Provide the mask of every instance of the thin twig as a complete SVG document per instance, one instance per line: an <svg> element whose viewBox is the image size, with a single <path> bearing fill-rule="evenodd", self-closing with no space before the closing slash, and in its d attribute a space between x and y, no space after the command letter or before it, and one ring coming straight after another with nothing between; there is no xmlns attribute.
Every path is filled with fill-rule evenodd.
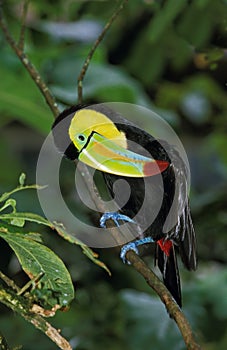
<svg viewBox="0 0 227 350"><path fill-rule="evenodd" d="M20 290L20 288L16 285L14 281L12 280L1 271L0 272L0 279L2 279L7 285L7 286L11 288L17 292L21 291Z"/></svg>
<svg viewBox="0 0 227 350"><path fill-rule="evenodd" d="M60 113L56 102L54 97L45 83L39 73L35 67L31 62L26 54L17 44L9 32L7 24L3 16L3 10L2 12L1 2L0 4L0 27L1 27L6 40L23 64L33 80L39 89L41 93L44 97L53 114L55 117Z"/></svg>
<svg viewBox="0 0 227 350"><path fill-rule="evenodd" d="M25 24L26 20L27 12L28 10L29 0L25 0L23 4L22 12L21 23L20 35L19 36L18 45L17 45L19 50L23 51L24 49L25 30L26 28Z"/></svg>
<svg viewBox="0 0 227 350"><path fill-rule="evenodd" d="M85 60L82 68L79 75L78 80L77 88L78 90L78 103L82 105L83 97L83 81L88 68L91 60L98 46L101 42L114 21L122 10L124 6L128 1L129 0L123 0L119 7L117 8L109 20L106 24L96 40L93 45L88 54L88 55Z"/></svg>

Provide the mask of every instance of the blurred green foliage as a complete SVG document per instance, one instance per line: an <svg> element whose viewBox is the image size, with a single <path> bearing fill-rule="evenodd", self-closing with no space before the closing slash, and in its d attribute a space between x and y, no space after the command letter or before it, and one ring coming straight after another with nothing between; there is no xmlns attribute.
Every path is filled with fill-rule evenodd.
<svg viewBox="0 0 227 350"><path fill-rule="evenodd" d="M135 0L128 3L97 50L85 78L84 85L85 102L121 101L140 104L154 109L174 126L188 153L192 173L191 200L193 216L198 239L199 270L194 274L181 269L183 283L184 309L204 349L212 350L216 349L223 350L227 348L227 277L226 273L227 219L227 104L226 93L227 71L227 2L223 0L193 0L189 1L165 0ZM58 313L53 322L71 342L73 348L80 350L111 349L184 349L184 344L172 320L169 320L162 305L140 277L129 266L123 266L114 249L100 251L101 258L112 270L112 278L85 258L78 247L72 246L46 231L45 241L65 262L77 287L76 299L68 313ZM31 0L27 20L26 51L57 98L61 108L77 102L77 79L84 60L98 33L111 15L119 1L109 1ZM26 171L30 183L35 181L35 169L39 150L46 135L49 131L53 118L37 88L0 34L0 155L1 159L0 188L1 193L15 187L20 171ZM4 308L1 308L0 328L12 346L22 344L24 349L57 349L45 337ZM18 38L19 34L21 7L19 1L11 0L4 3L4 10L12 33ZM0 248L2 269L12 276L19 273L17 262L3 242ZM29 209L41 214L38 201L32 193L25 193L18 201L24 211ZM71 201L75 200L71 191L74 173L69 164L65 164L64 190ZM24 284L23 275L18 274L18 284ZM80 23L76 30L68 25Z"/></svg>

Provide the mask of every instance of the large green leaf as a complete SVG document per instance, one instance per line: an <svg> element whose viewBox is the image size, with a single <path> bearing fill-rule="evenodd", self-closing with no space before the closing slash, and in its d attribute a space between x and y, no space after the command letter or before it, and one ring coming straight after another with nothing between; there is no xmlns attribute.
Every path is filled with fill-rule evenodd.
<svg viewBox="0 0 227 350"><path fill-rule="evenodd" d="M38 277L41 274L43 274L38 284L38 297L44 305L52 307L58 304L61 306L66 306L74 297L74 290L69 272L60 258L55 253L45 246L37 242L30 238L18 233L13 233L5 228L0 228L0 235L10 246L13 249L19 260L23 269L31 279Z"/></svg>
<svg viewBox="0 0 227 350"><path fill-rule="evenodd" d="M1 213L0 217L1 220L5 220L15 225L15 223L19 222L19 223L23 221L24 222L28 221L31 222L44 225L56 230L61 237L62 237L69 242L76 245L80 246L83 251L84 254L96 264L101 267L107 271L110 276L112 274L111 273L107 266L101 261L98 259L98 255L91 249L85 244L74 236L69 233L65 230L64 226L58 223L53 223L51 222L39 215L34 213L20 212L10 212L12 213L2 214Z"/></svg>
<svg viewBox="0 0 227 350"><path fill-rule="evenodd" d="M31 126L43 133L49 132L51 126L52 120L52 116L51 111L48 111L48 107L44 104L43 98L28 75L27 72L21 71L20 74L9 74L9 71L5 70L4 67L0 68L1 83L0 96L0 112L10 117L10 119L15 118L20 120L27 125Z"/></svg>

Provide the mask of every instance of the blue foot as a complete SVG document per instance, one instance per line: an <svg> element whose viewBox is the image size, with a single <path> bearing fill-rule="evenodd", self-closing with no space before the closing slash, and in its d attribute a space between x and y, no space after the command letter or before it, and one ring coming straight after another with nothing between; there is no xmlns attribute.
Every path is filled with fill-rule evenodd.
<svg viewBox="0 0 227 350"><path fill-rule="evenodd" d="M137 247L144 244L150 243L154 243L154 239L153 241L152 237L145 237L145 238L134 241L124 245L121 249L121 251L120 256L124 263L130 264L130 262L128 262L126 258L126 254L129 250L133 250L138 256L139 254L139 252Z"/></svg>
<svg viewBox="0 0 227 350"><path fill-rule="evenodd" d="M112 219L117 227L119 227L120 226L118 220L119 222L119 220L133 223L137 223L136 222L127 216L122 214L120 214L116 212L107 212L103 214L100 220L100 225L102 228L106 228L106 221L110 219Z"/></svg>

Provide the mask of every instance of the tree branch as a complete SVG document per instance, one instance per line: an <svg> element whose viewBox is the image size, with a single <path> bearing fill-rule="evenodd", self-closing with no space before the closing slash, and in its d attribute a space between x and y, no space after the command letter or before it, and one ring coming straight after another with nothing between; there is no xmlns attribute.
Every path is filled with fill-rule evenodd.
<svg viewBox="0 0 227 350"><path fill-rule="evenodd" d="M101 42L109 29L122 10L124 6L128 1L129 0L123 0L119 7L114 12L109 20L106 24L96 40L93 45L88 54L88 55L85 60L82 68L79 75L78 79L78 83L77 88L78 86L78 103L82 105L83 97L83 81L88 68L91 60L98 46Z"/></svg>
<svg viewBox="0 0 227 350"><path fill-rule="evenodd" d="M139 274L143 276L147 283L156 293L164 304L168 312L171 317L176 323L181 333L188 350L197 350L201 349L200 345L197 343L188 321L182 311L177 304L168 290L163 283L154 273L142 259L133 251L129 251L125 254L128 261L135 269ZM92 177L85 164L80 163L80 171L84 173L85 175L87 187L98 210L103 213L105 209L97 200L98 197L93 196L93 190L96 194L97 190L98 189L94 189L95 185ZM118 243L123 240L119 237L122 237L126 234L128 238L129 236L133 237L132 233L126 228L124 228L124 233L120 225L120 227L111 227L111 231L109 232L114 238L116 242L116 245L122 245Z"/></svg>
<svg viewBox="0 0 227 350"><path fill-rule="evenodd" d="M23 46L23 36L24 30L21 29L21 30L19 42L18 45L13 38L10 33L6 22L3 15L2 4L2 2L0 2L0 26L4 35L6 40L21 61L27 71L30 75L32 79L35 83L44 97L54 116L55 117L60 113L55 99L54 97L45 83L39 73L35 66L33 65L24 51Z"/></svg>
<svg viewBox="0 0 227 350"><path fill-rule="evenodd" d="M17 313L21 316L27 321L33 324L36 328L40 330L54 342L60 349L65 350L72 350L71 346L66 339L61 336L58 330L57 330L48 322L44 318L37 314L31 311L31 304L29 300L24 296L19 296L16 292L9 288L4 287L0 283L0 302L4 304L12 310Z"/></svg>

